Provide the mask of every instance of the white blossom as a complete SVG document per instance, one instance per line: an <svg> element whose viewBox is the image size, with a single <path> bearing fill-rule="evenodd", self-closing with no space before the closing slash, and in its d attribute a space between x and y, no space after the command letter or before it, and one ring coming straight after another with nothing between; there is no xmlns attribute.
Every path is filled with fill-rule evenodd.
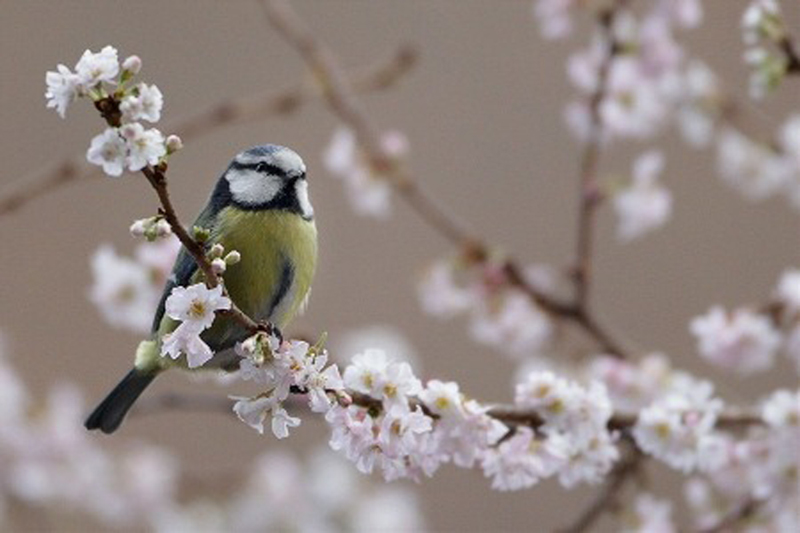
<svg viewBox="0 0 800 533"><path fill-rule="evenodd" d="M355 211L360 214L385 219L391 212L391 186L387 177L379 173L360 148L353 132L346 128L340 128L334 134L324 156L325 165L331 173L345 181L349 199ZM389 131L381 137L381 147L387 159L397 162L406 156L408 149L408 141L401 132Z"/></svg>
<svg viewBox="0 0 800 533"><path fill-rule="evenodd" d="M95 136L92 140L86 156L89 162L98 166L102 166L103 170L107 175L116 177L121 175L124 169L126 163L127 147L125 141L120 135L118 129L109 127L101 134Z"/></svg>
<svg viewBox="0 0 800 533"><path fill-rule="evenodd" d="M718 138L717 153L718 166L721 178L749 199L754 200L762 200L777 193L784 188L795 171L794 166L789 160L769 147L754 142L732 128L725 128Z"/></svg>
<svg viewBox="0 0 800 533"><path fill-rule="evenodd" d="M213 351L200 337L201 330L193 322L184 322L173 331L164 335L162 339L161 350L161 355L170 357L175 360L185 353L187 362L188 368L196 368L203 365L213 357Z"/></svg>
<svg viewBox="0 0 800 533"><path fill-rule="evenodd" d="M47 90L45 94L47 101L47 108L55 108L61 118L65 118L66 108L79 96L80 86L78 76L62 64L58 64L57 71L47 71L46 78Z"/></svg>
<svg viewBox="0 0 800 533"><path fill-rule="evenodd" d="M535 0L533 6L533 12L538 21L543 36L548 39L554 39L563 38L571 32L573 26L569 11L575 4L575 0Z"/></svg>
<svg viewBox="0 0 800 533"><path fill-rule="evenodd" d="M125 161L128 168L132 171L138 171L148 165L156 165L159 161L166 153L165 141L161 132L156 129L151 129L145 130L143 126L139 123L131 123L123 125L120 129L120 134L125 139L128 152Z"/></svg>
<svg viewBox="0 0 800 533"><path fill-rule="evenodd" d="M488 451L483 457L481 465L485 476L492 478L492 488L501 491L519 490L531 487L541 479L550 476L567 461L565 454L548 439L537 439L530 428L521 425L512 436L497 447Z"/></svg>
<svg viewBox="0 0 800 533"><path fill-rule="evenodd" d="M775 291L776 298L786 307L787 311L794 315L800 313L800 270L796 269L787 269L781 276Z"/></svg>
<svg viewBox="0 0 800 533"><path fill-rule="evenodd" d="M118 52L113 46L105 46L100 52L94 53L87 49L81 57L76 65L75 69L82 85L88 88L90 88L102 82L111 83L115 83L119 70Z"/></svg>
<svg viewBox="0 0 800 533"><path fill-rule="evenodd" d="M690 326L691 331L697 339L699 352L702 357L713 364L745 374L766 370L772 366L775 354L781 343L781 335L775 328L768 317L744 308L737 309L729 314L720 306L713 306L707 314L693 319Z"/></svg>
<svg viewBox="0 0 800 533"><path fill-rule="evenodd" d="M633 503L633 507L623 514L623 524L622 533L673 533L678 531L672 519L672 506L670 502L666 500L658 499L651 494L647 493L643 493L638 495Z"/></svg>
<svg viewBox="0 0 800 533"><path fill-rule="evenodd" d="M795 431L800 431L800 390L793 392L786 390L777 390L770 395L762 405L762 418L770 427L777 428L789 428Z"/></svg>
<svg viewBox="0 0 800 533"><path fill-rule="evenodd" d="M154 123L159 121L161 116L161 110L163 106L163 95L156 85L148 85L144 83L139 83L132 91L129 95L124 98L120 104L120 110L125 121L130 122L140 120L144 120Z"/></svg>
<svg viewBox="0 0 800 533"><path fill-rule="evenodd" d="M138 333L147 333L150 329L153 313L158 303L159 289L152 283L150 271L143 265L130 259L119 256L110 245L103 245L92 255L91 264L94 282L89 292L89 298L98 307L104 319L114 326L128 329Z"/></svg>
<svg viewBox="0 0 800 533"><path fill-rule="evenodd" d="M656 151L650 151L639 157L634 164L633 175L633 180L630 186L617 193L613 199L613 204L618 216L618 226L617 233L619 238L624 241L630 241L660 227L668 221L672 210L672 194L658 182L658 176L661 172L663 167L663 155Z"/></svg>
<svg viewBox="0 0 800 533"><path fill-rule="evenodd" d="M231 300L222 294L222 286L218 285L213 288L209 288L203 283L198 283L187 287L174 287L165 303L165 310L167 315L174 319L190 325L198 330L202 330L211 327L217 311L231 309Z"/></svg>
<svg viewBox="0 0 800 533"><path fill-rule="evenodd" d="M712 397L713 389L710 383L704 382L701 386L697 386L683 394L671 393L656 401L639 413L633 432L637 445L644 451L663 461L670 466L685 473L693 471L709 460L709 455L713 455L717 438L713 432L717 417L723 406L721 400Z"/></svg>

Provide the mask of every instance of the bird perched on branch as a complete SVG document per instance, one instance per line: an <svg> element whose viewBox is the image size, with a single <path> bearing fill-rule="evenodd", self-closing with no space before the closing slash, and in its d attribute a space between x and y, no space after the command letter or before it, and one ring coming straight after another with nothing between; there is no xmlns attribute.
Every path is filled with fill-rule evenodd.
<svg viewBox="0 0 800 533"><path fill-rule="evenodd" d="M274 145L263 145L246 150L235 156L219 179L207 204L193 225L208 230L208 239L203 243L207 251L216 244L240 252L241 260L226 271L224 285L230 298L246 314L258 322L266 321L282 330L305 305L315 271L317 258L317 235L313 210L309 199L305 165L299 155L287 148ZM141 342L137 350L134 367L95 409L85 422L86 429L112 433L119 427L129 409L152 380L164 370L177 366L187 368L187 361L183 355L175 361L161 356L163 338L180 324L165 313L166 301L175 287L184 287L204 281L202 273L189 253L182 248L167 282L153 320L150 339ZM247 338L252 333L231 317L222 315L200 337L216 355L202 368L238 369L238 357L234 351L235 344Z"/></svg>

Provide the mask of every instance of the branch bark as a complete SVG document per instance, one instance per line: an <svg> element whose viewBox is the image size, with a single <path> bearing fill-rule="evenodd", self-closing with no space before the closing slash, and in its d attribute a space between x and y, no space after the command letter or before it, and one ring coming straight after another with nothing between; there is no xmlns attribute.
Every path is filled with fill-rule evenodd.
<svg viewBox="0 0 800 533"><path fill-rule="evenodd" d="M324 99L332 113L351 129L368 160L377 174L386 176L400 198L405 201L415 214L454 245L460 248L464 255L479 262L486 262L490 255L490 247L478 238L441 208L439 203L426 194L408 170L396 164L381 146L379 129L372 122L360 103L334 55L315 35L286 0L260 0L269 23L300 55L321 86ZM581 330L595 341L602 350L610 355L622 358L629 356L621 343L600 327L585 309L579 309L569 303L562 302L538 290L524 279L516 262L509 257L503 265L510 283L524 292L544 310L554 316L576 324Z"/></svg>
<svg viewBox="0 0 800 533"><path fill-rule="evenodd" d="M296 112L304 106L318 99L321 95L316 85L311 80L277 92L268 92L222 101L199 113L177 121L166 127L166 131L177 132L185 142L200 137L218 128L257 121L276 116L283 116ZM16 212L32 201L71 183L83 180L98 174L97 168L86 163L84 156L76 156L28 175L0 195L0 217ZM386 90L392 87L405 77L417 61L417 52L409 46L402 46L389 59L374 66L359 69L350 75L352 89L359 94Z"/></svg>

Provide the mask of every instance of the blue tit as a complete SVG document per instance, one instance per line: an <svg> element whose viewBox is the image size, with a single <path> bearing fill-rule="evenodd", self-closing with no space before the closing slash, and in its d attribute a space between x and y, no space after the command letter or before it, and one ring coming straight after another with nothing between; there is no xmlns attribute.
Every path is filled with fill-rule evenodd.
<svg viewBox="0 0 800 533"><path fill-rule="evenodd" d="M305 305L315 271L317 258L317 234L312 206L309 199L305 164L294 151L281 146L266 145L251 148L236 155L218 181L207 204L193 224L209 230L208 248L219 242L227 251L235 250L241 253L241 260L227 269L223 280L229 296L241 310L257 321L267 321L282 330ZM152 324L150 339L141 342L137 350L134 367L97 407L85 422L86 429L110 433L116 430L135 401L156 376L166 369L177 366L186 368L185 355L176 360L160 356L162 336L176 329L178 323L165 314L165 302L174 287L191 285L203 280L195 262L185 249L181 249L165 287ZM216 355L202 367L229 370L238 369L238 357L233 349L235 345L251 334L231 317L220 315L201 336Z"/></svg>

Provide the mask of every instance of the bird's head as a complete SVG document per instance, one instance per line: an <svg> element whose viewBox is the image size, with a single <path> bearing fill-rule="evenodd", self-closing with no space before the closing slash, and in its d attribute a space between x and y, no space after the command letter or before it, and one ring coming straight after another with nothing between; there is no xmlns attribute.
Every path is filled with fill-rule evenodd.
<svg viewBox="0 0 800 533"><path fill-rule="evenodd" d="M259 210L278 209L293 212L307 219L313 218L313 210L308 196L306 176L306 167L300 156L291 149L276 145L262 145L241 152L234 157L220 179L212 197L212 203L218 208L230 205L246 210Z"/></svg>

